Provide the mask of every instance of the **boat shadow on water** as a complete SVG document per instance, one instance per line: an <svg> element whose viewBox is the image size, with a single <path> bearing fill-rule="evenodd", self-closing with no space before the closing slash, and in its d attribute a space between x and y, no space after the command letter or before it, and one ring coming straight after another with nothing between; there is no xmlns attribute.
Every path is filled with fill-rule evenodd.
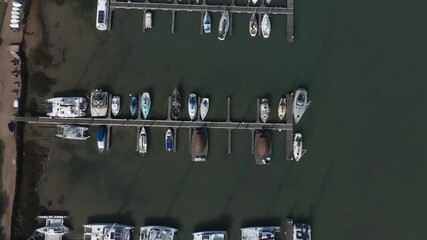
<svg viewBox="0 0 427 240"><path fill-rule="evenodd" d="M194 232L207 231L219 231L217 230L225 231L229 231L231 225L233 220L231 216L229 215L223 215L218 218L210 221L202 222L196 225Z"/></svg>
<svg viewBox="0 0 427 240"><path fill-rule="evenodd" d="M243 221L242 226L240 227L244 227L263 226L281 226L283 225L283 221L282 217L269 217L265 218L259 218L251 219Z"/></svg>
<svg viewBox="0 0 427 240"><path fill-rule="evenodd" d="M145 220L144 225L146 226L155 225L162 226L166 226L178 229L182 228L182 224L178 219L169 217L147 217Z"/></svg>
<svg viewBox="0 0 427 240"><path fill-rule="evenodd" d="M118 223L127 225L131 226L135 226L135 220L133 219L131 211L128 211L122 214L118 214L114 213L115 214L106 214L89 216L87 220L87 223Z"/></svg>

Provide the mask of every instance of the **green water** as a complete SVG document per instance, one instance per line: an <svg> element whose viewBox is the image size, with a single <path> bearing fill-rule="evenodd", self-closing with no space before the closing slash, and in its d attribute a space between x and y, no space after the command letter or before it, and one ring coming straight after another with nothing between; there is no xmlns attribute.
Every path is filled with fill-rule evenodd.
<svg viewBox="0 0 427 240"><path fill-rule="evenodd" d="M113 128L111 150L103 154L98 153L94 136L85 142L53 141L46 175L40 183L40 202L52 210L69 211L73 228L69 238L81 237L82 224L95 221L128 223L138 227L145 224L163 224L179 228L180 239L190 239L191 231L224 229L229 231L230 239L239 239L239 227L264 224L281 224L286 216L312 223L314 239L426 239L427 233L423 230L427 197L426 157L424 119L427 115L426 101L423 93L427 87L425 61L427 31L422 23L427 23L426 2L414 0L403 2L316 0L296 0L296 17L295 42L289 45L285 40L285 17L272 16L272 35L268 40L248 37L248 15L234 16L233 35L224 42L218 41L216 34L200 35L199 14L178 12L175 34L170 34L170 13L155 12L153 27L149 32L142 34L142 13L135 11L115 11L112 32L98 32L94 26L95 19L94 4L86 11L69 3L59 7L53 4L45 5L45 15L53 52L60 56L62 49L66 49L65 62L47 72L58 79L51 95L86 94L92 89L100 87L122 96L124 115L128 114L128 95L150 90L153 101L151 116L166 118L167 96L179 84L183 97L193 92L212 98L208 118L218 120L226 118L226 97L232 97L232 120L252 121L256 118L255 97L270 97L275 112L280 97L302 86L308 90L312 104L296 128L303 133L307 152L298 164L284 160L284 135L273 134L273 163L267 167L256 166L250 151L250 132L234 131L232 155L227 154L227 131L213 130L209 132L209 154L207 163L191 163L188 151L188 131L179 130L177 153L167 153L164 149L164 129L149 129L149 153L144 159L135 152L135 129ZM219 14L213 14L213 30L218 26Z"/></svg>

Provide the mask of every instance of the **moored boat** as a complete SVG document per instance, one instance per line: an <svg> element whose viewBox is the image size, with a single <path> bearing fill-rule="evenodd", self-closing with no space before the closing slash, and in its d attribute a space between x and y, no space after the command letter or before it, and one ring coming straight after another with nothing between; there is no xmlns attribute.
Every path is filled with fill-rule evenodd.
<svg viewBox="0 0 427 240"><path fill-rule="evenodd" d="M177 120L180 116L182 106L181 105L181 98L179 92L177 88L175 88L172 93L172 102L171 115L172 119Z"/></svg>
<svg viewBox="0 0 427 240"><path fill-rule="evenodd" d="M148 11L147 11L145 15L145 29L151 29L152 27L152 13Z"/></svg>
<svg viewBox="0 0 427 240"><path fill-rule="evenodd" d="M9 27L15 30L20 28L20 25L15 23L16 24L12 24L8 25L11 26Z"/></svg>
<svg viewBox="0 0 427 240"><path fill-rule="evenodd" d="M21 21L19 19L11 18L10 21L11 24L17 24Z"/></svg>
<svg viewBox="0 0 427 240"><path fill-rule="evenodd" d="M229 21L229 15L228 11L225 10L222 14L221 18L220 19L218 35L218 39L222 41L225 40L227 34L228 34L230 22Z"/></svg>
<svg viewBox="0 0 427 240"><path fill-rule="evenodd" d="M279 120L281 120L285 117L286 113L286 98L280 98L279 104L278 107L278 112Z"/></svg>
<svg viewBox="0 0 427 240"><path fill-rule="evenodd" d="M19 15L20 13L20 11L18 11L12 10L11 13L11 15Z"/></svg>
<svg viewBox="0 0 427 240"><path fill-rule="evenodd" d="M46 114L50 117L67 118L82 117L86 116L87 102L86 98L82 97L57 97L55 98L51 98L47 100L48 104L49 112Z"/></svg>
<svg viewBox="0 0 427 240"><path fill-rule="evenodd" d="M165 135L165 146L166 150L170 152L171 151L174 149L174 138L173 133L171 129L168 129Z"/></svg>
<svg viewBox="0 0 427 240"><path fill-rule="evenodd" d="M114 116L117 116L119 114L121 102L120 101L120 96L113 96L112 99L111 110Z"/></svg>
<svg viewBox="0 0 427 240"><path fill-rule="evenodd" d="M13 1L15 2L12 2L12 6L15 7L20 8L22 5L23 4L17 1Z"/></svg>
<svg viewBox="0 0 427 240"><path fill-rule="evenodd" d="M208 150L209 140L207 128L201 127L203 128L196 128L191 130L191 157L192 161L197 162L204 162L207 160Z"/></svg>
<svg viewBox="0 0 427 240"><path fill-rule="evenodd" d="M98 149L101 153L102 152L105 150L106 146L106 128L105 126L101 126L98 128L97 135L97 143Z"/></svg>
<svg viewBox="0 0 427 240"><path fill-rule="evenodd" d="M64 219L68 217L66 216L39 216L36 218L41 219L45 219L45 226L37 229L36 230L37 233L44 235L44 239L47 240L55 239L56 240L61 240L63 236L69 232L69 228L64 225Z"/></svg>
<svg viewBox="0 0 427 240"><path fill-rule="evenodd" d="M294 119L296 124L298 123L302 116L308 106L307 99L307 92L305 89L299 88L296 92L294 97L293 108Z"/></svg>
<svg viewBox="0 0 427 240"><path fill-rule="evenodd" d="M12 11L20 11L20 7L12 7Z"/></svg>
<svg viewBox="0 0 427 240"><path fill-rule="evenodd" d="M110 3L109 5L109 0L98 0L97 7L96 24L96 28L101 31L105 31L108 29L109 13L109 9Z"/></svg>
<svg viewBox="0 0 427 240"><path fill-rule="evenodd" d="M85 140L89 138L90 137L88 133L88 127L76 125L57 125L57 130L56 137L73 140Z"/></svg>
<svg viewBox="0 0 427 240"><path fill-rule="evenodd" d="M269 17L267 13L266 12L263 16L262 20L261 25L262 34L264 38L268 38L270 36L271 30L271 23Z"/></svg>
<svg viewBox="0 0 427 240"><path fill-rule="evenodd" d="M11 15L11 18L14 19L20 19L20 16L18 15Z"/></svg>
<svg viewBox="0 0 427 240"><path fill-rule="evenodd" d="M242 228L241 231L241 240L274 240L278 239L277 233L280 232L280 227L276 226L267 226L265 227L252 227Z"/></svg>
<svg viewBox="0 0 427 240"><path fill-rule="evenodd" d="M210 15L208 11L207 10L204 14L203 25L204 29L204 33L210 33L211 31L211 19Z"/></svg>
<svg viewBox="0 0 427 240"><path fill-rule="evenodd" d="M109 97L108 92L97 89L91 92L90 103L91 109L91 116L94 117L105 117L107 114L109 105L108 101Z"/></svg>
<svg viewBox="0 0 427 240"><path fill-rule="evenodd" d="M176 240L177 238L177 229L165 226L144 226L140 228L140 236L139 240Z"/></svg>
<svg viewBox="0 0 427 240"><path fill-rule="evenodd" d="M132 96L130 105L130 109L132 117L134 117L136 115L138 107L138 100L137 96Z"/></svg>
<svg viewBox="0 0 427 240"><path fill-rule="evenodd" d="M294 159L295 161L299 161L302 156L303 152L303 148L302 135L301 133L296 133L294 137L293 146L293 153Z"/></svg>
<svg viewBox="0 0 427 240"><path fill-rule="evenodd" d="M139 135L138 142L138 152L144 155L147 153L148 146L148 142L147 135L146 131L144 127L142 127Z"/></svg>
<svg viewBox="0 0 427 240"><path fill-rule="evenodd" d="M200 106L200 116L202 121L204 120L209 110L209 98L202 98Z"/></svg>
<svg viewBox="0 0 427 240"><path fill-rule="evenodd" d="M113 240L127 240L131 239L131 235L133 228L132 226L114 223L104 223L106 224L100 223L93 223L95 224L91 224L83 225L84 229L84 233L83 238L85 240L108 240L106 239Z"/></svg>
<svg viewBox="0 0 427 240"><path fill-rule="evenodd" d="M193 237L193 240L228 240L228 235L226 231L205 231L201 232L198 232L192 233Z"/></svg>
<svg viewBox="0 0 427 240"><path fill-rule="evenodd" d="M257 4L258 0L251 0L254 5Z"/></svg>
<svg viewBox="0 0 427 240"><path fill-rule="evenodd" d="M256 15L256 13L253 13L250 19L249 24L249 32L252 37L255 37L257 35L258 29L258 23Z"/></svg>
<svg viewBox="0 0 427 240"><path fill-rule="evenodd" d="M305 223L293 223L293 240L311 240L311 227L309 224Z"/></svg>
<svg viewBox="0 0 427 240"><path fill-rule="evenodd" d="M269 117L270 111L269 103L268 99L264 98L261 100L260 109L260 117L263 123L266 123Z"/></svg>
<svg viewBox="0 0 427 240"><path fill-rule="evenodd" d="M196 94L192 93L193 94L189 94L188 107L189 116L191 120L194 120L196 117L197 111L197 107L198 103L197 102L197 98Z"/></svg>
<svg viewBox="0 0 427 240"><path fill-rule="evenodd" d="M267 130L259 130L255 132L255 160L256 164L261 165L269 165L271 162L271 155L272 151L271 136L270 132Z"/></svg>
<svg viewBox="0 0 427 240"><path fill-rule="evenodd" d="M147 119L148 116L151 108L151 101L150 94L148 92L144 92L141 97L141 109L144 119Z"/></svg>

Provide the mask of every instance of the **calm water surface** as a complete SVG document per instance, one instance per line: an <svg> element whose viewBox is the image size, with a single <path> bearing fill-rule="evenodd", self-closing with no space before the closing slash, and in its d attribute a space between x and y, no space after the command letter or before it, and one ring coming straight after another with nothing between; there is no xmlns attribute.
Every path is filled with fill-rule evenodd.
<svg viewBox="0 0 427 240"><path fill-rule="evenodd" d="M238 239L240 227L258 224L280 224L286 216L313 223L313 239L425 239L427 235L423 228L427 210L425 130L424 123L427 111L424 91L427 87L425 66L427 31L421 24L427 22L427 16L424 12L427 2L413 0L409 2L349 1L328 0L324 1L305 0L296 2L296 41L292 45L285 42L285 16L272 16L272 34L270 39L250 38L248 32L249 15L234 16L233 35L223 43L217 40L216 31L209 35L200 35L199 15L195 13L177 13L176 34L170 34L170 13L158 12L154 13L154 28L142 34L142 13L135 11L115 11L112 32L100 32L95 29L95 2L86 9L68 3L60 7L46 3L45 14L52 52L59 56L65 51L65 62L48 72L58 80L51 95L85 95L92 89L101 87L123 97L123 114L128 116L129 96L147 90L152 94L152 117L166 118L167 96L179 84L183 97L193 92L212 98L208 118L218 120L226 118L226 96L232 96L232 120L254 121L256 97L269 97L274 105L272 115L276 118L277 99L299 87L306 87L313 102L296 129L304 134L304 143L308 151L298 164L284 160L284 136L278 133L273 134L273 164L267 167L256 166L250 151L250 132L234 131L232 155L227 154L227 131L215 130L209 132L209 155L207 163L191 163L188 151L188 131L179 130L177 153L167 153L164 149L164 129L149 129L149 153L144 159L135 152L135 128L113 128L111 150L102 154L97 152L95 136L84 142L56 141L52 147L46 177L41 181L40 194L42 204L53 203L48 209L69 211L73 228L70 237L81 237L82 224L95 221L110 222L119 221L137 226L145 224L164 224L179 228L181 239L189 239L194 230L229 229L230 239ZM213 14L213 30L217 28L220 14ZM91 129L92 136L97 129Z"/></svg>

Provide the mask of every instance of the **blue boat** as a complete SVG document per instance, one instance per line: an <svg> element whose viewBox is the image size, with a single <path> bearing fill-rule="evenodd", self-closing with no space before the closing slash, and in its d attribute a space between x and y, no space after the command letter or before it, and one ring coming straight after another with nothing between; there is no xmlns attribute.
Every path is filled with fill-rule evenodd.
<svg viewBox="0 0 427 240"><path fill-rule="evenodd" d="M138 104L138 100L136 96L133 96L131 100L130 109L132 117L133 116L135 116L137 112Z"/></svg>
<svg viewBox="0 0 427 240"><path fill-rule="evenodd" d="M97 143L99 151L102 152L105 150L106 144L106 128L105 126L101 126L98 128L97 135Z"/></svg>
<svg viewBox="0 0 427 240"><path fill-rule="evenodd" d="M171 151L174 149L174 145L173 134L171 129L168 129L165 136L165 144L166 150L170 152Z"/></svg>
<svg viewBox="0 0 427 240"><path fill-rule="evenodd" d="M207 10L204 14L203 25L205 34L206 33L210 33L211 31L211 19L210 15L208 11Z"/></svg>
<svg viewBox="0 0 427 240"><path fill-rule="evenodd" d="M141 97L141 109L144 119L147 119L149 112L150 112L151 104L150 94L148 92L144 92Z"/></svg>
<svg viewBox="0 0 427 240"><path fill-rule="evenodd" d="M197 102L197 98L196 94L193 93L189 95L188 106L188 110L190 118L193 121L196 117L197 111L197 107L198 103Z"/></svg>

